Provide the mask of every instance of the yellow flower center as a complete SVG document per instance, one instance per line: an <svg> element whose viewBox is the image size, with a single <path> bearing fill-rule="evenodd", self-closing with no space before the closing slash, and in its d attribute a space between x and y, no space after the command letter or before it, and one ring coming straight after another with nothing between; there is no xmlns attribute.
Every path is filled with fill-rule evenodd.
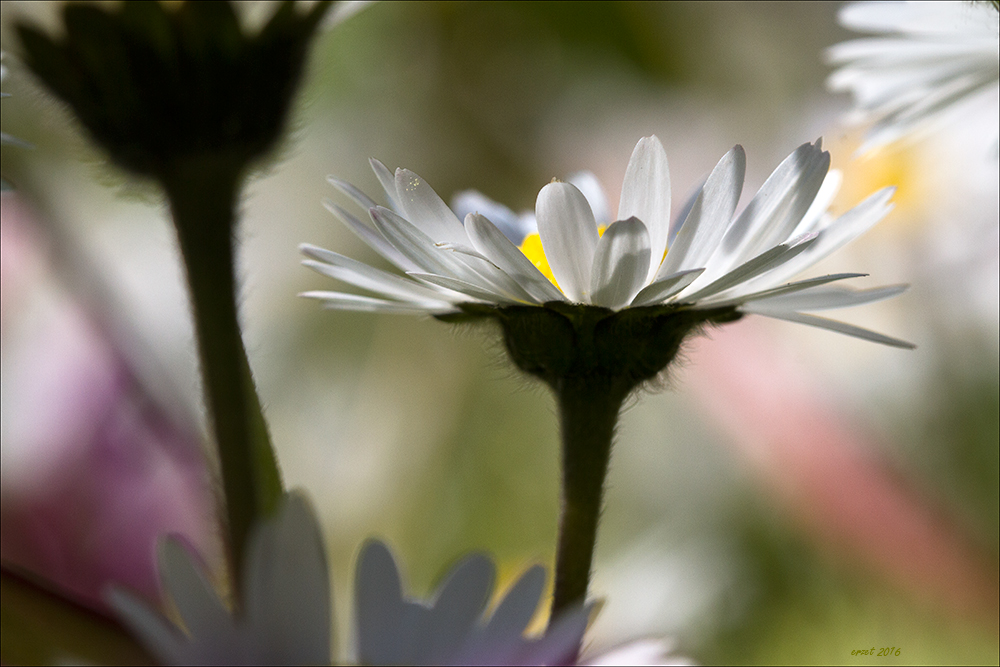
<svg viewBox="0 0 1000 667"><path fill-rule="evenodd" d="M519 249L546 278L561 291L562 291L554 277L550 266L544 252L539 233L535 232L526 236ZM607 227L599 225L598 230L599 237L602 236Z"/></svg>
<svg viewBox="0 0 1000 667"><path fill-rule="evenodd" d="M831 206L831 214L841 214L880 188L891 185L898 187L893 199L895 210L874 230L876 235L888 232L892 228L906 227L907 223L922 220L928 203L934 196L936 183L926 175L940 171L940 165L932 165L933 156L923 144L902 141L882 147L862 156L852 157L857 142L847 138L831 148L833 159L833 168L839 168L843 173L843 181L840 191Z"/></svg>
<svg viewBox="0 0 1000 667"><path fill-rule="evenodd" d="M558 287L544 252L539 233L535 232L526 236L519 249L548 280Z"/></svg>

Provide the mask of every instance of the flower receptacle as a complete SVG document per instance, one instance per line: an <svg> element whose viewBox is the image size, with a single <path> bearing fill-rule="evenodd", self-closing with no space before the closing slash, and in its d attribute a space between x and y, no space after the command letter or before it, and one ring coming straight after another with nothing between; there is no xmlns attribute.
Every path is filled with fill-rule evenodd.
<svg viewBox="0 0 1000 667"><path fill-rule="evenodd" d="M446 321L467 321L485 318L495 319L501 324L506 348L512 361L523 371L544 381L557 391L567 381L590 382L622 393L622 398L643 382L654 379L675 357L685 339L709 324L721 324L739 320L743 315L733 307L710 309L693 309L675 305L630 308L618 311L596 306L552 301L541 306L488 306L480 304L461 304L462 314L439 316Z"/></svg>

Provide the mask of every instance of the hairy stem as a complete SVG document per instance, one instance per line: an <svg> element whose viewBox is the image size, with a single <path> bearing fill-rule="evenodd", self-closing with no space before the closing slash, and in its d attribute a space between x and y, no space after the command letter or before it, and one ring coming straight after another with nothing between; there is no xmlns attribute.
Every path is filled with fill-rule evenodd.
<svg viewBox="0 0 1000 667"><path fill-rule="evenodd" d="M243 563L243 554L251 528L258 518L275 510L281 491L281 483L241 337L235 295L233 232L240 177L224 161L217 166L207 160L200 160L175 171L163 179L165 184L187 272L209 419L218 451L223 487L233 594L238 597Z"/></svg>
<svg viewBox="0 0 1000 667"><path fill-rule="evenodd" d="M562 502L557 551L552 619L567 608L585 602L590 577L605 480L609 464L611 447L620 408L627 393L603 378L570 376L553 384L558 404L561 428L563 481Z"/></svg>

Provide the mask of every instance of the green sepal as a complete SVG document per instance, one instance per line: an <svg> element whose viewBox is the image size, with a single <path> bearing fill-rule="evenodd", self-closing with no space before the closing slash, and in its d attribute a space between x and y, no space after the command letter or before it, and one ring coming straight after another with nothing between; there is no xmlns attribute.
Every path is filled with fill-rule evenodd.
<svg viewBox="0 0 1000 667"><path fill-rule="evenodd" d="M491 317L502 323L506 348L511 358L520 369L543 380L554 387L570 378L589 379L600 384L619 388L626 393L641 383L654 378L674 359L684 339L707 324L720 324L738 320L742 315L733 307L701 310L679 305L637 307L614 311L603 307L552 301L540 306L485 306L481 304L461 304L462 313L454 316L439 316L446 321L466 321Z"/></svg>

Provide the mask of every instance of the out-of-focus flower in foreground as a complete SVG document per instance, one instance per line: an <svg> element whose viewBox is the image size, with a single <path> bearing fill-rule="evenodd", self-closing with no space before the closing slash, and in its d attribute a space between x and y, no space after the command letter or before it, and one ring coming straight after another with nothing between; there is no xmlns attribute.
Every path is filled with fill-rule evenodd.
<svg viewBox="0 0 1000 667"><path fill-rule="evenodd" d="M164 588L172 600L185 627L181 629L136 596L118 588L111 590L107 597L122 621L158 660L166 664L329 664L331 619L330 588L324 547L318 524L306 500L297 494L287 494L275 518L258 523L251 539L243 581L243 609L236 616L226 607L200 567L181 543L169 539L162 544L160 564Z"/></svg>
<svg viewBox="0 0 1000 667"><path fill-rule="evenodd" d="M895 346L909 347L908 343L814 315L807 312L856 305L896 296L906 288L897 286L858 291L828 285L864 274L835 274L784 284L787 280L821 260L871 227L890 210L891 187L880 190L840 217L831 218L826 210L839 184L839 174L829 171L829 155L817 143L802 145L782 162L739 216L734 216L744 180L745 154L739 145L725 155L675 223L670 225L671 193L666 153L655 135L638 141L627 168L616 221L602 229L589 199L573 183L553 182L541 189L536 202L537 234L528 234L518 248L490 218L470 212L462 223L425 181L409 170L398 169L394 175L378 161L371 161L393 210L380 206L348 183L330 180L370 213L375 230L335 203L328 207L375 250L406 273L409 279L390 274L321 248L304 244L305 265L336 279L376 293L378 298L323 290L304 293L333 309L446 315L486 307L535 306L554 303L590 305L613 311L648 306L675 310L755 313L817 326Z"/></svg>
<svg viewBox="0 0 1000 667"><path fill-rule="evenodd" d="M879 36L841 43L828 50L828 60L841 67L829 77L828 86L835 91L850 91L856 101L852 121L873 124L859 152L864 152L894 141L926 125L976 98L983 98L984 131L993 132L986 138L997 150L997 101L1000 94L1000 15L995 2L860 2L846 5L838 16L845 27Z"/></svg>
<svg viewBox="0 0 1000 667"><path fill-rule="evenodd" d="M405 599L403 595L400 576L392 555L384 544L372 540L363 547L356 574L356 618L358 638L358 659L362 664L523 665L567 664L575 655L590 617L590 609L581 606L565 613L539 638L527 638L524 633L536 611L544 588L545 574L541 566L533 566L514 584L487 620L482 619L494 585L496 568L488 557L477 553L467 557L454 566L430 603Z"/></svg>
<svg viewBox="0 0 1000 667"><path fill-rule="evenodd" d="M0 329L2 333L0 427L1 470L0 553L5 565L28 572L88 606L104 609L101 591L113 580L151 597L156 596L155 543L162 532L179 533L209 561L217 559L212 487L194 420L176 404L155 363L140 359L141 342L130 334L131 327L110 314L112 301L91 281L86 271L67 264L53 247L60 243L44 233L37 218L17 191L2 194L0 285Z"/></svg>

